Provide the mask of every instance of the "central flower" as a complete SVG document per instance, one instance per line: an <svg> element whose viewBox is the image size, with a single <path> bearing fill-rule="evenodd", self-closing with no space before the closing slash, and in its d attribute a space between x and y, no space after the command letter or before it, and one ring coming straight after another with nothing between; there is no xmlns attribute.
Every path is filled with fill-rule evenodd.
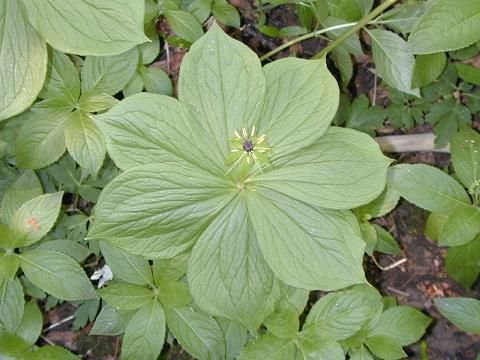
<svg viewBox="0 0 480 360"><path fill-rule="evenodd" d="M364 247L359 226L350 209L368 203L384 190L388 162L370 136L348 129L329 127L338 107L339 92L337 83L327 69L325 59L313 61L293 58L279 60L262 67L258 57L245 45L228 37L218 26L214 25L203 37L194 43L182 62L179 80L179 100L160 95L143 93L127 97L106 113L95 117L95 122L106 136L109 155L123 172L104 188L95 210L95 221L88 235L88 239L103 239L122 249L151 259L166 258L175 261L177 255L189 255L187 278L190 290L197 306L208 313L236 321L255 331L280 297L287 293L288 286L329 291L365 282L362 264ZM256 191L237 191L245 186Z"/></svg>

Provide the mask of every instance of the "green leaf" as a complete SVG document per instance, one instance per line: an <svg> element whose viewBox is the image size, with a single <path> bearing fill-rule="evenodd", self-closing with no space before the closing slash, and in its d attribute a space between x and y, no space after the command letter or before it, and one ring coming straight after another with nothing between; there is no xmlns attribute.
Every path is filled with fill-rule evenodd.
<svg viewBox="0 0 480 360"><path fill-rule="evenodd" d="M361 45L359 38L357 34L353 34L343 42L341 46L344 50L353 55L362 55L363 53ZM336 17L332 16L328 16L327 18L321 21L322 27L327 28L342 25L346 23L346 21ZM348 31L348 27L342 28L336 30L332 30L327 32L327 36L333 40L337 39L340 36L345 32Z"/></svg>
<svg viewBox="0 0 480 360"><path fill-rule="evenodd" d="M106 113L95 117L95 121L105 135L109 154L115 162L115 164L123 170L143 164L163 164L169 162L187 161L224 176L225 171L223 155L215 147L215 142L211 141L212 137L193 117L186 106L173 98L159 95L142 93L125 99ZM175 126L172 126L172 119L175 119Z"/></svg>
<svg viewBox="0 0 480 360"><path fill-rule="evenodd" d="M229 203L211 224L204 230L193 249L188 268L187 276L191 292L196 304L203 310L213 315L225 317L240 323L253 332L257 329L263 320L273 309L268 301L273 285L273 274L263 258L247 212L247 206L243 197L237 197Z"/></svg>
<svg viewBox="0 0 480 360"><path fill-rule="evenodd" d="M142 68L141 75L146 91L153 93L161 94L166 95L172 95L172 83L169 77L162 69L151 66Z"/></svg>
<svg viewBox="0 0 480 360"><path fill-rule="evenodd" d="M3 325L7 331L14 333L20 325L24 314L24 308L25 304L24 297L24 293L22 285L18 279L10 280L4 279L0 286L0 325Z"/></svg>
<svg viewBox="0 0 480 360"><path fill-rule="evenodd" d="M25 340L29 345L34 345L37 340L40 336L42 331L43 325L43 316L35 300L32 300L25 305L23 316L19 326L16 331L16 334Z"/></svg>
<svg viewBox="0 0 480 360"><path fill-rule="evenodd" d="M402 251L397 242L390 233L381 227L373 223L373 225L377 233L377 242L375 247L375 251L377 251L388 254L397 255L402 255Z"/></svg>
<svg viewBox="0 0 480 360"><path fill-rule="evenodd" d="M232 27L239 28L240 26L240 15L237 9L225 0L214 0L211 11L214 17L219 23L227 25Z"/></svg>
<svg viewBox="0 0 480 360"><path fill-rule="evenodd" d="M349 351L350 360L374 360L373 356L371 354L365 346L361 345L360 348L354 349Z"/></svg>
<svg viewBox="0 0 480 360"><path fill-rule="evenodd" d="M105 288L98 290L99 295L111 306L118 310L135 310L149 305L154 296L154 294L151 290L141 286L128 284L112 284Z"/></svg>
<svg viewBox="0 0 480 360"><path fill-rule="evenodd" d="M480 85L480 69L471 65L459 63L455 63L455 66L457 70L458 76L465 81L471 83L471 84Z"/></svg>
<svg viewBox="0 0 480 360"><path fill-rule="evenodd" d="M425 2L415 2L413 3L401 3L387 11L382 14L382 20L386 20L384 24L393 30L398 33L405 34L410 33L425 11Z"/></svg>
<svg viewBox="0 0 480 360"><path fill-rule="evenodd" d="M137 47L115 56L90 56L86 57L81 73L82 81L82 93L88 92L105 93L110 95L114 95L124 88L135 72L138 64L139 55Z"/></svg>
<svg viewBox="0 0 480 360"><path fill-rule="evenodd" d="M377 244L378 238L376 230L374 226L368 222L364 222L360 224L361 234L362 232L362 238L366 244L365 253L371 256Z"/></svg>
<svg viewBox="0 0 480 360"><path fill-rule="evenodd" d="M50 231L57 219L60 210L63 194L63 192L57 192L57 193L41 195L34 198L24 203L16 212L11 222L11 227L16 236L14 247L22 247L30 245L38 241Z"/></svg>
<svg viewBox="0 0 480 360"><path fill-rule="evenodd" d="M429 324L431 323L431 319L419 311L411 307L402 306L399 306L388 309L383 313L373 329L369 332L369 336L374 336L378 335L391 337L397 343L402 346L407 346L420 340Z"/></svg>
<svg viewBox="0 0 480 360"><path fill-rule="evenodd" d="M438 241L440 237L441 232L443 231L443 227L448 217L448 214L436 213L430 213L430 214L427 219L427 222L425 230L425 234L430 238L435 241Z"/></svg>
<svg viewBox="0 0 480 360"><path fill-rule="evenodd" d="M102 309L98 315L92 328L89 335L98 335L113 336L122 334L125 330L128 324L135 313L135 311L124 311L116 310L108 305L105 305Z"/></svg>
<svg viewBox="0 0 480 360"><path fill-rule="evenodd" d="M431 84L434 81L440 76L445 68L447 62L447 58L445 53L436 53L434 54L418 55L415 60L415 64L414 73L412 81L412 88L417 88L424 87Z"/></svg>
<svg viewBox="0 0 480 360"><path fill-rule="evenodd" d="M97 297L92 285L86 276L83 270L73 259L66 255L57 252L44 250L30 250L19 255L22 270L24 271L26 277L35 285L44 291L58 298L71 301L80 300L93 299Z"/></svg>
<svg viewBox="0 0 480 360"><path fill-rule="evenodd" d="M23 126L21 127L16 140L16 157L18 166L24 168L40 169L49 165L58 160L66 150L64 130L65 124L69 117L72 109L58 111L54 109L50 109L41 114L30 112Z"/></svg>
<svg viewBox="0 0 480 360"><path fill-rule="evenodd" d="M388 336L382 335L377 335L368 338L365 343L371 352L375 355L383 359L393 360L400 359L407 357L407 354L403 350L401 346L392 338Z"/></svg>
<svg viewBox="0 0 480 360"><path fill-rule="evenodd" d="M211 12L212 1L210 0L194 0L189 4L188 8L188 12L192 13L197 19L200 23L204 23L208 18Z"/></svg>
<svg viewBox="0 0 480 360"><path fill-rule="evenodd" d="M88 235L88 239L104 239L116 246L137 255L143 255L149 258L170 258L189 249L211 221L212 217L233 197L229 193L232 185L197 168L183 166L182 162L153 165L143 165L124 172L105 187L96 206L95 221Z"/></svg>
<svg viewBox="0 0 480 360"><path fill-rule="evenodd" d="M396 191L395 191L391 185L387 183L386 187L380 195L380 196L368 204L354 210L354 211L361 220L367 221L373 218L381 217L386 215L392 211L397 205L400 198L400 194Z"/></svg>
<svg viewBox="0 0 480 360"><path fill-rule="evenodd" d="M148 40L143 31L144 1L116 0L103 0L101 7L95 0L87 0L54 2L46 0L23 0L31 23L52 47L67 53L74 53L80 55L91 55L102 56L118 54Z"/></svg>
<svg viewBox="0 0 480 360"><path fill-rule="evenodd" d="M60 252L73 258L78 262L83 262L92 252L89 248L76 242L72 240L54 240L50 241L43 242L36 247L36 249L43 250L52 250Z"/></svg>
<svg viewBox="0 0 480 360"><path fill-rule="evenodd" d="M186 306L192 302L192 298L187 284L183 282L171 281L164 281L160 284L160 288L158 298L163 307L167 309L170 308L178 308Z"/></svg>
<svg viewBox="0 0 480 360"><path fill-rule="evenodd" d="M341 340L352 336L373 319L379 317L383 307L381 297L376 290L368 286L360 286L344 291L329 294L320 298L310 311L305 322L303 331L312 332L319 334L328 334L328 336L336 340Z"/></svg>
<svg viewBox="0 0 480 360"><path fill-rule="evenodd" d="M180 10L169 10L165 12L165 16L170 26L175 33L175 34L191 43L193 43L197 40L203 35L203 31L202 27L200 23L193 15L186 11Z"/></svg>
<svg viewBox="0 0 480 360"><path fill-rule="evenodd" d="M119 249L113 246L109 243L105 241L100 241L100 248L107 264L111 269L114 275L115 279L119 279L128 283L138 285L153 285L152 273L148 262L144 257L133 255L125 251Z"/></svg>
<svg viewBox="0 0 480 360"><path fill-rule="evenodd" d="M23 339L18 336L4 331L0 331L0 359L4 360L15 360L20 359L24 352L28 350L31 346L24 341Z"/></svg>
<svg viewBox="0 0 480 360"><path fill-rule="evenodd" d="M65 124L65 141L67 149L74 160L91 175L96 176L105 159L106 147L104 137L100 130L93 121L90 115L82 111L73 111Z"/></svg>
<svg viewBox="0 0 480 360"><path fill-rule="evenodd" d="M237 359L247 340L248 333L246 328L241 325L237 323L224 318L217 318L217 323L219 323L221 329L225 340L226 353L225 360L232 360Z"/></svg>
<svg viewBox="0 0 480 360"><path fill-rule="evenodd" d="M6 253L0 254L0 281L4 278L12 281L15 277L19 267L19 260L17 256L13 253ZM11 239L8 241L12 241Z"/></svg>
<svg viewBox="0 0 480 360"><path fill-rule="evenodd" d="M78 360L78 357L74 355L65 349L57 346L45 346L33 352L28 352L23 354L18 360L40 360L38 359L47 360Z"/></svg>
<svg viewBox="0 0 480 360"><path fill-rule="evenodd" d="M285 339L275 337L275 336L267 334L260 337L256 340L248 344L242 351L237 360L256 360L260 359L265 360L291 360L296 358L297 350L295 343L292 341L285 341Z"/></svg>
<svg viewBox="0 0 480 360"><path fill-rule="evenodd" d="M280 338L287 339L293 339L297 335L299 328L299 314L296 309L293 305L279 307L270 315L265 319L264 324L267 328L270 333Z"/></svg>
<svg viewBox="0 0 480 360"><path fill-rule="evenodd" d="M359 20L362 16L362 10L360 4L358 0L327 0L328 4L329 12L332 16L343 19L347 21L354 21Z"/></svg>
<svg viewBox="0 0 480 360"><path fill-rule="evenodd" d="M307 331L308 332L303 333L299 340L298 345L302 353L301 360L315 360L319 359L326 360L345 360L345 354L340 344L325 334L312 333Z"/></svg>
<svg viewBox="0 0 480 360"><path fill-rule="evenodd" d="M311 207L301 202L277 193L262 190L255 193L248 194L248 209L264 258L278 277L289 285L306 289L321 289L325 291L336 290L351 285L365 282L362 263L364 244L360 238L356 221L350 213ZM275 227L268 225L275 223Z"/></svg>
<svg viewBox="0 0 480 360"><path fill-rule="evenodd" d="M471 287L480 274L480 236L477 236L474 240L464 245L449 248L446 259L446 266L449 276L467 288Z"/></svg>
<svg viewBox="0 0 480 360"><path fill-rule="evenodd" d="M230 151L229 140L234 136L234 132L244 128L251 129L260 118L265 91L265 79L258 56L245 45L227 36L215 23L204 37L195 43L183 59L179 80L179 99L191 108L198 123L202 124L208 131L207 139L215 153L224 155ZM204 140L200 149L204 147Z"/></svg>
<svg viewBox="0 0 480 360"><path fill-rule="evenodd" d="M434 300L436 306L442 315L444 316L456 326L465 331L474 334L480 335L480 300L469 298L438 298Z"/></svg>
<svg viewBox="0 0 480 360"><path fill-rule="evenodd" d="M468 46L480 40L480 3L475 0L466 0L459 2L453 2L449 0L437 0L430 2L427 6L427 10L415 27L409 38L408 43L411 50L417 54L426 54L445 51L457 50Z"/></svg>
<svg viewBox="0 0 480 360"><path fill-rule="evenodd" d="M258 187L258 191L268 188L274 190L311 205L334 209L349 209L360 206L373 200L382 192L385 186L386 171L391 159L384 157L375 141L368 136L350 129L331 127L327 133L312 145L288 156L284 156L274 163L274 170L252 177L252 183Z"/></svg>
<svg viewBox="0 0 480 360"><path fill-rule="evenodd" d="M196 358L200 360L219 360L224 359L225 353L225 341L221 330L214 318L202 312L196 311L190 308L177 308L166 310L166 317L169 330L177 340L183 348Z"/></svg>
<svg viewBox="0 0 480 360"><path fill-rule="evenodd" d="M133 77L132 77L124 88L123 91L124 96L126 97L142 92L144 87L143 81L141 75L137 72L136 72Z"/></svg>
<svg viewBox="0 0 480 360"><path fill-rule="evenodd" d="M190 254L191 253L187 251L169 259L157 259L153 261L152 271L155 283L158 285L165 281L175 281L181 279L185 274L187 270L187 265Z"/></svg>
<svg viewBox="0 0 480 360"><path fill-rule="evenodd" d="M325 59L317 60L308 60L292 58L287 58L269 64L264 67L268 90L260 119L257 126L259 134L266 134L268 143L273 148L272 160L294 152L311 144L326 132L338 108L339 91L336 81L327 69Z"/></svg>
<svg viewBox="0 0 480 360"><path fill-rule="evenodd" d="M86 92L88 93L83 93L79 101L78 105L80 109L86 112L96 112L103 111L107 110L111 108L119 102L117 99L112 96L105 93L98 94L93 92Z"/></svg>
<svg viewBox="0 0 480 360"><path fill-rule="evenodd" d="M428 122L434 124L434 132L436 136L435 143L435 147L442 147L447 146L460 127L465 124L470 125L472 116L470 110L464 105L452 97L451 97L444 101L434 104L425 119Z"/></svg>
<svg viewBox="0 0 480 360"><path fill-rule="evenodd" d="M345 89L350 82L353 76L353 64L351 56L343 47L339 47L332 51L333 59L337 68L340 72L342 83L342 88Z"/></svg>
<svg viewBox="0 0 480 360"><path fill-rule="evenodd" d="M145 25L145 33L151 42L142 43L139 47L139 50L142 64L149 64L153 62L158 56L160 52L160 42L159 35L156 28L157 26L157 21L152 21ZM151 1L155 10L155 18L157 15L157 4ZM146 2L147 5L150 2Z"/></svg>
<svg viewBox="0 0 480 360"><path fill-rule="evenodd" d="M451 150L452 162L455 169L456 175L465 187L472 190L475 190L475 184L480 178L480 135L474 130L466 126L461 128L459 132L454 136L451 145Z"/></svg>
<svg viewBox="0 0 480 360"><path fill-rule="evenodd" d="M165 314L160 304L156 301L152 301L149 305L142 308L133 316L126 328L122 344L122 360L136 360L140 358L146 360L156 360L162 350L165 334Z"/></svg>
<svg viewBox="0 0 480 360"><path fill-rule="evenodd" d="M395 165L389 173L389 184L403 197L410 202L420 207L432 212L449 212L456 209L470 206L470 200L466 192L460 184L447 174L438 169L431 166L420 164L411 165L409 164Z"/></svg>
<svg viewBox="0 0 480 360"><path fill-rule="evenodd" d="M41 89L46 76L48 55L45 43L30 25L29 20L24 12L23 5L17 0L4 0L0 6L0 27L2 31L0 35L0 94L0 120L4 120L20 113L26 109L33 103Z"/></svg>
<svg viewBox="0 0 480 360"><path fill-rule="evenodd" d="M440 246L456 246L463 245L472 241L480 232L480 209L476 207L466 207L454 210L448 217L440 234L439 243Z"/></svg>
<svg viewBox="0 0 480 360"><path fill-rule="evenodd" d="M77 102L80 96L80 80L78 72L74 64L67 54L65 54L52 48L49 48L49 59L46 79L39 97L44 99L55 98L65 99L69 105L74 106Z"/></svg>
<svg viewBox="0 0 480 360"><path fill-rule="evenodd" d="M1 220L6 224L10 224L17 210L26 202L34 198L43 194L42 186L35 173L35 172L27 170L11 185L5 193L1 203Z"/></svg>
<svg viewBox="0 0 480 360"><path fill-rule="evenodd" d="M414 73L415 57L411 54L406 42L398 35L389 31L376 29L368 30L372 41L372 49L373 57L378 75L389 85L403 92L420 97L419 89L412 89L412 82Z"/></svg>
<svg viewBox="0 0 480 360"><path fill-rule="evenodd" d="M346 118L346 127L361 131L366 133L373 137L376 133L376 129L383 127L384 120L386 115L384 109L376 105L370 106L370 101L366 95L362 94L353 100L349 108L347 104L343 105L345 108L345 114L341 113L342 109L340 107L338 115L342 120Z"/></svg>

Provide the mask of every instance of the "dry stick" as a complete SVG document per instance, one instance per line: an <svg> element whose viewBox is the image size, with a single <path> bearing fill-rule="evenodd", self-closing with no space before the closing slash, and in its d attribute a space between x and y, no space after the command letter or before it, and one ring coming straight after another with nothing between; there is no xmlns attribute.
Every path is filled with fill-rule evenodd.
<svg viewBox="0 0 480 360"><path fill-rule="evenodd" d="M385 271L391 270L401 265L406 262L407 262L407 258L403 258L385 267L381 266L380 264L372 254L371 257L371 258L375 264L380 270Z"/></svg>
<svg viewBox="0 0 480 360"><path fill-rule="evenodd" d="M451 151L448 146L443 148L435 148L435 142L434 144L435 136L431 133L424 134L398 135L376 137L375 140L379 145L382 151L388 153L417 152L421 151L438 152L443 152L447 153Z"/></svg>

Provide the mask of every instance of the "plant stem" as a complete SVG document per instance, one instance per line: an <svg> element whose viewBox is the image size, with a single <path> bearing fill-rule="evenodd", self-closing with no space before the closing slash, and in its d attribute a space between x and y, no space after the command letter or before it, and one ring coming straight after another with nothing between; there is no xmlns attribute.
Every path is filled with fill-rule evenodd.
<svg viewBox="0 0 480 360"><path fill-rule="evenodd" d="M364 17L353 27L347 31L346 31L334 41L313 57L313 59L317 59L321 58L333 50L338 46L343 43L346 39L361 29L365 26L372 20L378 16L389 7L396 3L399 0L386 0L371 12Z"/></svg>

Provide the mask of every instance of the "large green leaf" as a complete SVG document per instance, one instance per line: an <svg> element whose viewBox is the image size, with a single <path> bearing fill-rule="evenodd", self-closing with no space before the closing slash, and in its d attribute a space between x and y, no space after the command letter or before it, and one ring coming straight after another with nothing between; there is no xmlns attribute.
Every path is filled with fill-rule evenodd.
<svg viewBox="0 0 480 360"><path fill-rule="evenodd" d="M418 55L415 60L415 66L413 78L412 83L412 88L424 87L430 84L438 78L442 73L447 63L447 58L445 53L433 53L435 54Z"/></svg>
<svg viewBox="0 0 480 360"><path fill-rule="evenodd" d="M313 61L293 58L288 58L268 64L264 68L268 89L262 114L257 126L259 134L266 134L268 143L273 149L273 158L291 153L312 143L325 133L335 114L338 106L339 96L338 88L336 81L327 69L325 59Z"/></svg>
<svg viewBox="0 0 480 360"><path fill-rule="evenodd" d="M181 163L163 163L165 164L139 166L123 173L104 188L97 205L94 224L88 235L89 239L105 239L120 248L135 254L153 258L159 257L170 258L188 249L209 224L213 215L225 205L233 195L229 194L231 186L227 181L213 176L197 168L185 166Z"/></svg>
<svg viewBox="0 0 480 360"><path fill-rule="evenodd" d="M378 317L382 310L382 299L379 293L374 289L368 286L355 287L350 290L328 294L320 299L311 309L304 324L304 331L309 332L313 331L318 334L326 334L336 340L342 340L354 335L365 325L373 319Z"/></svg>
<svg viewBox="0 0 480 360"><path fill-rule="evenodd" d="M429 4L425 13L415 27L408 40L409 47L414 53L421 54L426 54L444 51L448 51L460 49L469 46L480 39L480 3L476 0L465 0L459 1L443 0L429 1Z"/></svg>
<svg viewBox="0 0 480 360"><path fill-rule="evenodd" d="M438 169L431 166L420 164L412 165L408 164L394 166L389 174L389 182L397 192L408 201L431 212L439 212L448 213L454 209L469 206L471 202L468 195L460 184L447 174Z"/></svg>
<svg viewBox="0 0 480 360"><path fill-rule="evenodd" d="M113 336L122 334L125 330L127 325L135 313L137 311L124 311L116 310L108 305L105 305L100 312L96 318L94 325L90 331L89 335L100 335Z"/></svg>
<svg viewBox="0 0 480 360"><path fill-rule="evenodd" d="M21 127L16 140L16 157L18 166L24 168L39 169L47 166L58 160L66 150L64 130L65 130L65 124L69 117L71 110L63 110L59 111L52 109L41 114L30 112L26 115L25 123Z"/></svg>
<svg viewBox="0 0 480 360"><path fill-rule="evenodd" d="M165 334L165 314L160 304L156 301L152 301L149 305L142 308L133 316L126 328L122 344L122 360L136 360L140 358L143 360L156 360L163 346Z"/></svg>
<svg viewBox="0 0 480 360"><path fill-rule="evenodd" d="M199 311L195 311L190 308L177 308L166 310L166 317L169 330L181 345L186 350L196 358L200 360L220 360L225 358L225 341L221 330L218 324L213 317Z"/></svg>
<svg viewBox="0 0 480 360"><path fill-rule="evenodd" d="M368 338L365 342L370 351L375 355L383 359L394 360L406 358L407 354L403 350L401 346L392 338L388 336L382 335L376 335Z"/></svg>
<svg viewBox="0 0 480 360"><path fill-rule="evenodd" d="M0 279L0 328L2 324L7 331L14 333L20 325L24 314L24 305L25 305L23 288L21 283L18 279L10 280L5 279L2 283Z"/></svg>
<svg viewBox="0 0 480 360"><path fill-rule="evenodd" d="M101 6L96 0L68 0L60 1L38 0L23 0L28 14L29 20L38 31L47 41L53 47L64 52L82 55L94 55L101 56L118 54L148 40L143 31L144 1L136 0L102 0Z"/></svg>
<svg viewBox="0 0 480 360"><path fill-rule="evenodd" d="M480 335L480 300L469 298L435 298L435 304L439 311L443 315L454 324L461 329L470 333Z"/></svg>
<svg viewBox="0 0 480 360"><path fill-rule="evenodd" d="M272 291L273 281L273 274L263 258L259 248L256 234L251 225L251 220L248 216L245 194L241 193L223 210L201 235L193 249L187 274L191 292L196 303L201 308L211 314L226 317L242 324L254 332L263 320L273 309L267 301Z"/></svg>
<svg viewBox="0 0 480 360"><path fill-rule="evenodd" d="M16 236L14 247L21 247L30 245L38 241L50 231L57 219L60 210L63 194L63 192L48 194L38 196L24 203L15 213L11 222L11 227Z"/></svg>
<svg viewBox="0 0 480 360"><path fill-rule="evenodd" d="M10 224L13 217L17 210L26 202L34 198L43 194L42 186L35 173L27 170L11 185L5 193L1 203L1 218L3 223Z"/></svg>
<svg viewBox="0 0 480 360"><path fill-rule="evenodd" d="M168 162L188 161L219 174L224 174L223 157L216 147L211 134L204 130L185 105L170 97L143 93L131 96L121 102L106 113L95 117L96 124L100 127L107 139L107 146L109 154L118 166L123 170L142 164L160 164Z"/></svg>
<svg viewBox="0 0 480 360"><path fill-rule="evenodd" d="M26 304L24 309L23 316L18 328L16 329L15 333L22 338L29 344L33 345L37 340L40 336L42 331L43 325L43 316L35 300L32 300ZM23 300L23 293L22 298Z"/></svg>
<svg viewBox="0 0 480 360"><path fill-rule="evenodd" d="M391 160L383 156L377 144L368 136L350 129L335 128L331 127L327 133L312 145L287 156L277 159L273 170L252 178L252 184L257 187L259 191L264 188L269 188L312 205L335 209L350 209L367 203L376 198L385 188L386 170Z"/></svg>
<svg viewBox="0 0 480 360"><path fill-rule="evenodd" d="M36 360L40 359L45 360L76 360L79 358L73 354L65 349L61 347L57 346L45 346L41 348L32 352L28 352L22 355L19 359L22 360Z"/></svg>
<svg viewBox="0 0 480 360"><path fill-rule="evenodd" d="M374 29L368 31L372 40L372 51L376 69L379 76L389 85L403 92L411 94L420 97L419 89L412 89L412 84L415 62L414 56L410 52L406 42L398 35L392 32L384 30Z"/></svg>
<svg viewBox="0 0 480 360"><path fill-rule="evenodd" d="M81 111L73 111L66 122L64 129L66 146L70 154L74 159L78 163L91 175L96 176L104 160L106 152L106 147L104 137L88 113Z"/></svg>
<svg viewBox="0 0 480 360"><path fill-rule="evenodd" d="M461 128L459 132L452 138L451 145L452 160L456 175L465 187L475 191L475 183L480 180L480 135L474 130L466 126Z"/></svg>
<svg viewBox="0 0 480 360"><path fill-rule="evenodd" d="M71 301L98 298L91 283L86 276L82 268L73 259L66 255L54 251L40 250L30 250L19 255L22 270L24 271L26 277L35 285L44 291L58 298Z"/></svg>
<svg viewBox="0 0 480 360"><path fill-rule="evenodd" d="M336 290L351 285L365 282L362 264L363 254L365 244L358 235L358 225L354 217L351 213L312 207L288 197L274 192L263 191L248 193L248 208L251 222L253 223L264 258L279 278L286 283L292 286L308 289L321 289L327 291Z"/></svg>
<svg viewBox="0 0 480 360"><path fill-rule="evenodd" d="M289 360L296 359L296 357L298 350L295 344L292 340L288 341L284 339L275 337L275 336L268 334L260 337L254 341L250 342L242 351L237 360L256 360L260 359L265 360Z"/></svg>
<svg viewBox="0 0 480 360"><path fill-rule="evenodd" d="M448 217L441 231L439 241L439 245L444 246L456 246L463 245L472 241L480 232L480 209L476 207L467 207L454 210Z"/></svg>
<svg viewBox="0 0 480 360"><path fill-rule="evenodd" d="M346 39L341 46L341 48L351 54L356 55L362 55L363 53L359 37L356 33ZM321 21L322 26L326 28L331 27L338 26L342 25L346 23L346 21L336 17L332 16L328 16L327 18ZM348 31L348 27L340 28L327 32L328 38L335 39L342 35L344 32Z"/></svg>
<svg viewBox="0 0 480 360"><path fill-rule="evenodd" d="M112 56L90 56L86 58L82 68L82 93L90 92L105 93L113 95L122 90L132 77L136 70L138 62L139 56L137 47L118 55Z"/></svg>
<svg viewBox="0 0 480 360"><path fill-rule="evenodd" d="M151 289L137 285L127 284L123 284L113 284L103 289L98 290L99 295L111 306L118 310L135 310L148 305L152 301L154 294Z"/></svg>
<svg viewBox="0 0 480 360"><path fill-rule="evenodd" d="M184 58L181 66L179 82L179 99L190 106L197 120L208 131L209 135L204 141L211 143L217 153L225 155L229 150L229 140L234 136L234 132L246 128L250 129L258 120L261 112L265 94L265 78L257 55L245 45L228 37L215 23L207 34L196 42Z"/></svg>
<svg viewBox="0 0 480 360"><path fill-rule="evenodd" d="M52 48L49 48L49 59L47 75L43 88L39 95L42 99L53 98L63 98L67 100L70 105L74 106L80 97L80 80L78 72L72 60L65 54Z"/></svg>
<svg viewBox="0 0 480 360"><path fill-rule="evenodd" d="M474 240L464 245L452 247L448 249L446 260L446 266L449 276L467 288L471 287L480 274L480 236L477 236Z"/></svg>
<svg viewBox="0 0 480 360"><path fill-rule="evenodd" d="M0 121L20 113L31 105L42 88L47 68L47 51L45 43L30 25L21 3L17 0L3 0L0 5L0 45L0 94Z"/></svg>
<svg viewBox="0 0 480 360"><path fill-rule="evenodd" d="M186 11L180 10L169 10L164 13L168 22L173 31L180 37L192 43L199 39L203 35L203 31L202 26L198 20L190 13Z"/></svg>

